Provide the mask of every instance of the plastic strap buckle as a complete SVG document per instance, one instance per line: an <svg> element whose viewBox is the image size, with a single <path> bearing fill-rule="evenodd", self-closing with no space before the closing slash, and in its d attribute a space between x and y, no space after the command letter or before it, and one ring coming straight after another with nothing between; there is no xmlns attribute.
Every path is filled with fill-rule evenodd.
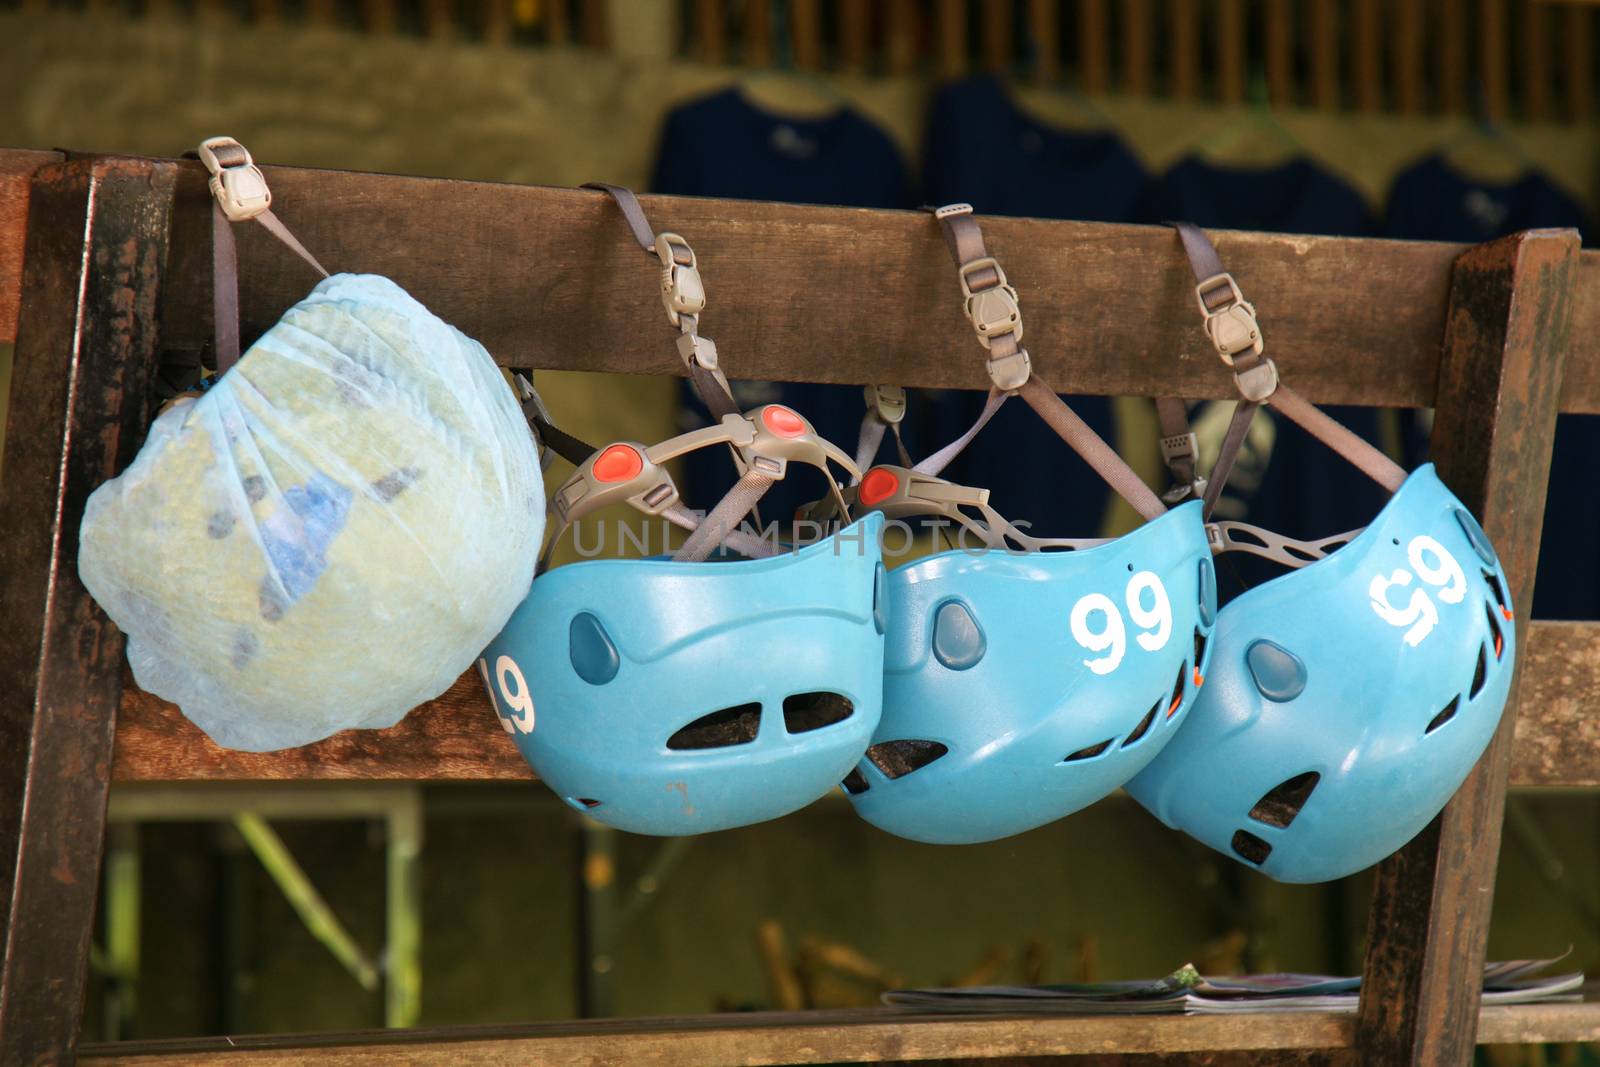
<svg viewBox="0 0 1600 1067"><path fill-rule="evenodd" d="M959 278L964 298L964 313L973 327L980 344L986 349L990 348L994 338L1010 334L1019 344L1024 334L1017 291L1007 283L1006 274L993 257L984 257L962 264L959 270ZM993 272L994 280L981 288L974 289L971 276L987 270Z"/></svg>
<svg viewBox="0 0 1600 1067"><path fill-rule="evenodd" d="M1191 498L1202 499L1208 483L1205 478L1193 475L1198 454L1197 435L1192 432L1162 437L1160 441L1161 454L1167 466L1181 477L1189 475L1189 481L1174 485L1162 494L1162 500L1169 504L1175 504Z"/></svg>
<svg viewBox="0 0 1600 1067"><path fill-rule="evenodd" d="M903 387L890 385L865 386L865 403L870 414L886 425L894 425L903 421L907 410L907 395Z"/></svg>
<svg viewBox="0 0 1600 1067"><path fill-rule="evenodd" d="M246 149L232 137L220 136L207 139L199 146L199 157L211 175L209 187L228 220L238 222L256 218L270 209L272 197L263 175Z"/></svg>
<svg viewBox="0 0 1600 1067"><path fill-rule="evenodd" d="M1242 292L1231 274L1224 272L1201 281L1193 290L1202 313L1207 334L1225 365L1233 366L1235 355L1248 350L1259 356L1264 352L1264 341L1254 307L1243 298ZM1226 293L1226 302L1213 304L1214 297Z"/></svg>
<svg viewBox="0 0 1600 1067"><path fill-rule="evenodd" d="M664 232L656 235L654 251L662 265L662 300L669 320L673 326L682 328L682 315L698 316L706 307L706 295L694 252L685 239L674 233Z"/></svg>

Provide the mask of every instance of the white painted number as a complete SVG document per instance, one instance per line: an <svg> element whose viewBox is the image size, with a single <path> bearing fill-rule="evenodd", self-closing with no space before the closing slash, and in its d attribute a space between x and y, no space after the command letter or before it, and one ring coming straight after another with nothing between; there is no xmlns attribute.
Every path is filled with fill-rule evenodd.
<svg viewBox="0 0 1600 1067"><path fill-rule="evenodd" d="M1079 599L1072 609L1070 623L1073 637L1085 648L1093 652L1110 651L1107 655L1082 661L1096 674L1106 674L1116 669L1123 659L1126 649L1126 637L1123 619L1115 604L1103 594L1091 593ZM1097 632L1090 630L1087 624L1089 615L1095 612L1103 614L1106 620L1104 626Z"/></svg>
<svg viewBox="0 0 1600 1067"><path fill-rule="evenodd" d="M1086 650L1107 654L1082 661L1094 673L1103 675L1115 671L1126 654L1126 628L1122 613L1112 599L1102 593L1090 593L1078 599L1070 614L1070 627L1074 639ZM1170 600L1158 575L1143 570L1130 578L1124 596L1128 616L1141 631L1134 636L1141 649L1153 652L1165 647L1171 635L1172 619ZM1096 629L1090 629L1089 617L1097 613L1104 617L1104 623Z"/></svg>
<svg viewBox="0 0 1600 1067"><path fill-rule="evenodd" d="M478 662L479 671L490 691L491 702L502 727L507 733L530 733L534 729L535 719L534 705L524 677L519 667L509 656L502 655L497 658L495 670L500 700L495 699L495 685L491 684L487 662L482 657ZM511 709L512 715L508 717L500 712L501 699ZM514 683L515 691L508 684L508 678Z"/></svg>
<svg viewBox="0 0 1600 1067"><path fill-rule="evenodd" d="M1390 590L1397 586L1403 589L1412 585L1413 573L1403 569L1396 569L1388 576L1374 575L1368 589L1372 609L1382 619L1394 627L1407 627L1404 639L1409 646L1416 647L1431 633L1439 621L1438 611L1428 590L1420 587L1411 588L1409 598L1402 607L1391 601ZM1466 595L1467 583L1463 570L1452 554L1433 538L1419 534L1407 546L1407 558L1412 568L1424 583L1436 587L1438 599L1448 604L1460 603Z"/></svg>

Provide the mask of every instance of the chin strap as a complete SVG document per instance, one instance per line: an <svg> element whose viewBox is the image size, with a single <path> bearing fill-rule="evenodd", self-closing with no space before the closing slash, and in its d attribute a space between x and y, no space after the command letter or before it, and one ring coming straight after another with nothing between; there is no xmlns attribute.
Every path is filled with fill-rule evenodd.
<svg viewBox="0 0 1600 1067"><path fill-rule="evenodd" d="M617 204L636 242L645 253L657 259L661 266L661 294L667 317L672 326L678 329L677 350L695 390L715 420L740 411L720 366L714 341L698 334L699 316L706 306L706 294L694 251L683 237L675 233L653 231L635 194L628 188L607 183L591 182L582 187L606 192Z"/></svg>
<svg viewBox="0 0 1600 1067"><path fill-rule="evenodd" d="M957 455L1010 395L1018 395L1125 500L1148 521L1167 512L1161 500L1099 435L1094 432L1032 369L1029 353L1021 345L1023 325L1017 293L996 260L988 254L980 227L968 204L956 204L934 209L957 269L964 301L964 311L982 347L987 351L987 368L992 385L990 397L978 422L960 438L924 462L929 472L941 468Z"/></svg>
<svg viewBox="0 0 1600 1067"><path fill-rule="evenodd" d="M198 157L210 173L209 187L214 199L212 217L213 304L216 371L219 376L232 367L240 357L237 250L230 224L254 219L324 278L329 274L271 211L272 196L262 173L247 150L235 138L220 136L207 139L198 148Z"/></svg>
<svg viewBox="0 0 1600 1067"><path fill-rule="evenodd" d="M1156 401L1161 424L1163 454L1175 481L1167 499L1203 495L1208 519L1225 484L1257 408L1268 403L1393 494L1405 480L1405 471L1375 447L1315 407L1281 381L1275 363L1264 355L1264 338L1254 306L1248 302L1204 231L1186 222L1173 223L1196 281L1194 291L1205 331L1222 362L1232 370L1240 396L1208 480L1195 477L1195 449L1183 400L1163 397ZM1335 535L1316 542L1296 541L1244 523L1225 522L1208 525L1213 551L1244 551L1295 567L1317 560L1349 540L1354 533Z"/></svg>

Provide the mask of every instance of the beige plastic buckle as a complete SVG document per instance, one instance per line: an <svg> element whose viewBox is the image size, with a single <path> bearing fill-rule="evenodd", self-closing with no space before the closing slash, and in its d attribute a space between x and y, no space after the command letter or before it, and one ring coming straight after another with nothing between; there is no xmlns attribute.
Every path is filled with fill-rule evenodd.
<svg viewBox="0 0 1600 1067"><path fill-rule="evenodd" d="M1208 336L1225 364L1232 367L1235 355L1248 349L1259 356L1264 350L1264 341L1253 305L1245 300L1239 287L1231 274L1224 272L1201 281L1194 289L1197 302L1204 317L1204 325ZM1213 310L1206 298L1224 288L1229 292L1229 302Z"/></svg>
<svg viewBox="0 0 1600 1067"><path fill-rule="evenodd" d="M1011 334L1019 344L1024 333L1017 290L1008 284L1004 271L993 257L985 257L960 265L959 278L964 298L964 313L973 327L980 343L986 350L994 337ZM987 269L993 271L997 279L994 284L975 291L970 282L971 275Z"/></svg>
<svg viewBox="0 0 1600 1067"><path fill-rule="evenodd" d="M655 237L655 252L662 265L662 300L669 320L673 326L681 326L681 315L699 315L706 307L706 297L702 279L697 266L697 257L685 239L675 233L663 232ZM680 248L687 253L689 261L686 265L678 261L676 250Z"/></svg>
<svg viewBox="0 0 1600 1067"><path fill-rule="evenodd" d="M199 147L199 157L211 175L209 187L228 220L238 222L255 218L270 209L272 197L263 175L246 149L232 137L218 136L205 140Z"/></svg>
<svg viewBox="0 0 1600 1067"><path fill-rule="evenodd" d="M865 386L865 400L868 410L880 421L889 425L897 424L903 421L907 410L907 394L903 387L889 385Z"/></svg>

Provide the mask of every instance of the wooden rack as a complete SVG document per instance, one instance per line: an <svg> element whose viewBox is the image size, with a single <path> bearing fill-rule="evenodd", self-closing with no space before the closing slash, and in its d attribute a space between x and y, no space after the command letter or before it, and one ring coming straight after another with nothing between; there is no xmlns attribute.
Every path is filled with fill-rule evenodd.
<svg viewBox="0 0 1600 1067"><path fill-rule="evenodd" d="M433 780L528 777L470 677L389 731L351 733L289 753L248 755L217 750L173 709L126 682L122 640L76 579L76 534L88 493L131 461L150 418L152 372L163 353L201 348L209 334L209 199L198 163L0 150L0 341L16 338L16 361L0 498L0 618L0 892L6 944L0 983L0 1064L60 1062L74 1055L111 780L374 778ZM1600 1003L1477 1009L1507 777L1536 784L1600 784L1600 729L1581 707L1600 687L1600 623L1528 623L1509 709L1485 757L1438 821L1378 870L1358 1017L915 1019L885 1011L689 1018L281 1039L219 1039L83 1048L82 1055L129 1063L292 1062L316 1049L331 1062L732 1064L891 1061L1197 1056L1203 1061L1466 1065L1475 1042L1600 1040ZM1437 407L1432 449L1440 475L1478 516L1500 551L1517 604L1530 604L1556 411L1600 412L1600 253L1580 254L1575 231L1532 231L1478 247L1223 232L1217 245L1258 305L1273 354L1295 387L1317 402ZM267 167L279 213L331 267L387 274L512 366L677 374L670 344L656 342L660 313L633 246L601 193ZM741 377L981 389L987 382L954 298L938 230L924 214L646 197L653 220L694 240L712 297L706 325ZM1031 350L1042 375L1086 393L1228 397L1233 385L1195 329L1187 267L1169 231L1157 228L986 218L987 240L1024 293ZM253 227L240 230L243 335L248 342L311 286L304 268Z"/></svg>

